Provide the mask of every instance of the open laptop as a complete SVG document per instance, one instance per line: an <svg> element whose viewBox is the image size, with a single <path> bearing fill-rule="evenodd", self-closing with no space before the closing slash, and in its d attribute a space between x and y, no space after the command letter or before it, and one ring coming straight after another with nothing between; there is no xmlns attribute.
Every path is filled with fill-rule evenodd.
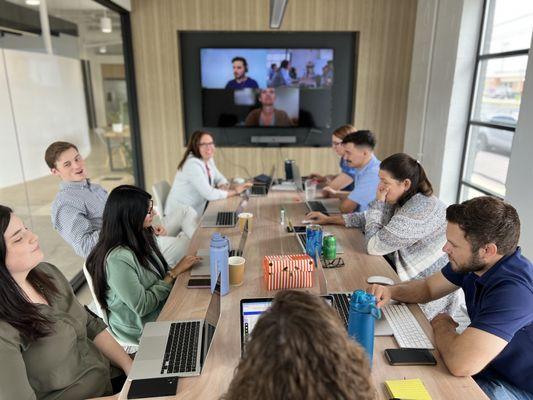
<svg viewBox="0 0 533 400"><path fill-rule="evenodd" d="M340 213L338 206L338 199L325 199L323 200L319 200L305 201L306 206L308 207L309 211L317 211L321 212L326 215L332 214L336 214ZM299 167L294 163L292 167L294 183L297 191L301 191L304 190L302 179L300 174Z"/></svg>
<svg viewBox="0 0 533 400"><path fill-rule="evenodd" d="M131 380L178 376L182 377L199 375L204 364L216 329L220 314L220 290L214 290L204 320L192 320L153 322L145 324L140 341L139 348L134 360L128 379Z"/></svg>
<svg viewBox="0 0 533 400"><path fill-rule="evenodd" d="M199 249L197 252L197 256L202 257L202 261L191 268L190 276L210 276L210 253L209 249ZM248 221L246 221L239 243L238 247L235 249L230 249L229 256L244 256L244 249L246 242L248 234Z"/></svg>
<svg viewBox="0 0 533 400"><path fill-rule="evenodd" d="M236 225L238 216L242 211L244 206L245 198L243 198L239 203L238 208L234 211L218 211L206 212L203 217L201 223L201 227L205 228L212 227L233 227Z"/></svg>
<svg viewBox="0 0 533 400"><path fill-rule="evenodd" d="M250 189L250 196L255 197L257 197L266 196L270 190L273 184L274 181L275 169L276 171L275 164L272 167L270 174L268 178L269 179L264 182L254 182L252 187Z"/></svg>

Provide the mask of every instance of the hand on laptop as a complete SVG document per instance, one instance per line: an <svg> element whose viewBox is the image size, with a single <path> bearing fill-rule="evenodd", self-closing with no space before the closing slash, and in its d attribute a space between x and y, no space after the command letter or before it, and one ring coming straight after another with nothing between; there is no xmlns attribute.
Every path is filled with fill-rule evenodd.
<svg viewBox="0 0 533 400"><path fill-rule="evenodd" d="M329 217L317 211L312 211L307 214L306 215L306 219L312 221L312 223L323 224L328 224L329 222Z"/></svg>
<svg viewBox="0 0 533 400"><path fill-rule="evenodd" d="M328 186L325 186L322 190L322 195L325 197L334 197L337 195L338 191Z"/></svg>
<svg viewBox="0 0 533 400"><path fill-rule="evenodd" d="M176 279L178 275L188 270L194 265L202 260L202 258L197 256L189 255L187 255L180 260L176 266L169 271L169 274L171 278Z"/></svg>
<svg viewBox="0 0 533 400"><path fill-rule="evenodd" d="M326 182L327 180L327 176L323 176L317 173L312 173L309 175L309 179L313 179L319 182L320 183Z"/></svg>
<svg viewBox="0 0 533 400"><path fill-rule="evenodd" d="M377 301L377 307L380 308L385 306L390 302L391 298L391 291L389 287L376 284L373 284L367 288L367 292L375 296Z"/></svg>
<svg viewBox="0 0 533 400"><path fill-rule="evenodd" d="M239 194L243 192L247 189L251 187L253 185L251 182L247 182L245 183L240 185L236 185L234 190Z"/></svg>

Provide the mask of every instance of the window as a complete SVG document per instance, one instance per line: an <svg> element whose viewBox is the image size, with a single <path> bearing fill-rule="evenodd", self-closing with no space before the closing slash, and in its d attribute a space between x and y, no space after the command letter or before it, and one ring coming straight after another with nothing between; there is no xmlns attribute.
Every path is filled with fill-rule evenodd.
<svg viewBox="0 0 533 400"><path fill-rule="evenodd" d="M486 0L479 48L477 56L475 81L472 93L471 105L464 152L461 182L458 192L459 202L482 195L491 195L501 198L505 197L505 186L514 133L516 128L525 76L533 24L533 2L525 2L521 0Z"/></svg>

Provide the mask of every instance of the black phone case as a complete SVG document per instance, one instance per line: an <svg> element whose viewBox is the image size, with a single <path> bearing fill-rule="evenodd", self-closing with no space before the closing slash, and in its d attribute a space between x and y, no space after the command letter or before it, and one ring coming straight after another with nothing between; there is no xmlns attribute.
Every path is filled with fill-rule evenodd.
<svg viewBox="0 0 533 400"><path fill-rule="evenodd" d="M433 356L429 350L421 349L406 349L402 351L417 353L415 352L423 353L426 358L424 361L418 355L415 360L414 358L411 360L407 359L401 360L394 360L391 358L394 351L403 349L386 349L384 352L387 359L390 365L398 366L403 365L435 365L437 364L436 360Z"/></svg>
<svg viewBox="0 0 533 400"><path fill-rule="evenodd" d="M175 396L177 391L178 377L170 377L164 378L157 378L134 380L132 381L127 395L127 399L137 399L164 396Z"/></svg>

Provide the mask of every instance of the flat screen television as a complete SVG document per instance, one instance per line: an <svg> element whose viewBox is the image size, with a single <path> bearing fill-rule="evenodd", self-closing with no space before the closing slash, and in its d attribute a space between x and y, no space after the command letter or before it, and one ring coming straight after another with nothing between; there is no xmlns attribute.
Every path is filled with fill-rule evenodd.
<svg viewBox="0 0 533 400"><path fill-rule="evenodd" d="M331 131L343 124L352 122L355 85L357 34L353 32L275 32L180 32L184 113L187 139L194 130L204 129L213 133L218 146L282 145L303 146L329 146Z"/></svg>
<svg viewBox="0 0 533 400"><path fill-rule="evenodd" d="M200 53L203 125L211 127L263 127L280 128L306 127L329 128L331 123L331 90L334 79L334 53L332 48L315 49L287 48L201 48Z"/></svg>

